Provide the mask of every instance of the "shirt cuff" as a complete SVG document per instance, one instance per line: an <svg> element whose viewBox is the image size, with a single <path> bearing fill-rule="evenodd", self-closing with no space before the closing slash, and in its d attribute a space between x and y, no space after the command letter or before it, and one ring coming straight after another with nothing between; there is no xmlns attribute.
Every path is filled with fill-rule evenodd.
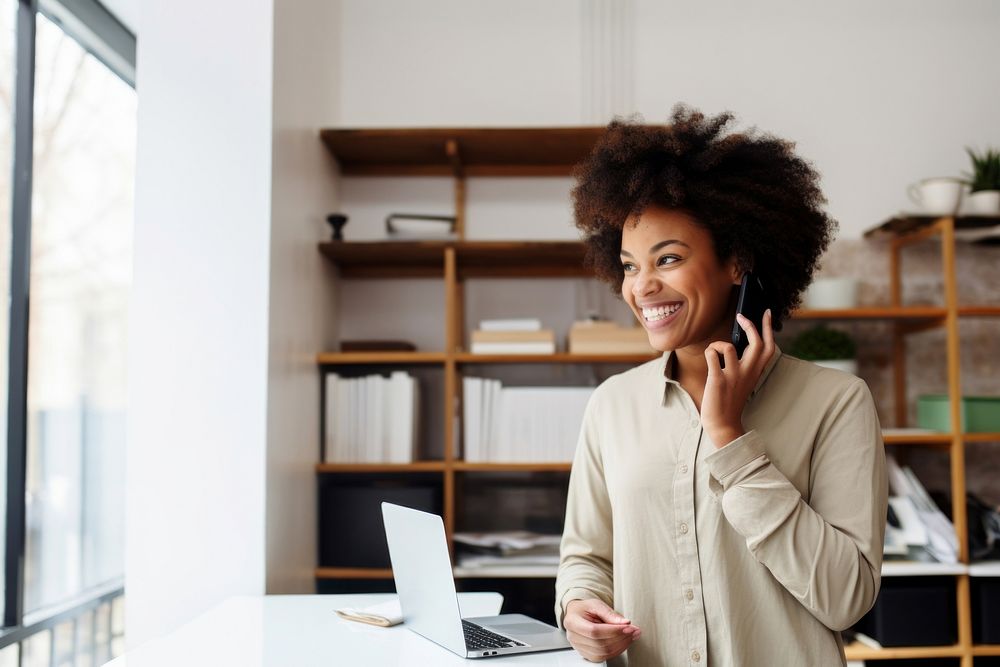
<svg viewBox="0 0 1000 667"><path fill-rule="evenodd" d="M559 611L557 620L557 624L560 629L565 629L563 623L564 618L566 611L566 606L571 602L575 600L598 599L603 599L599 595L585 588L570 588L561 597L559 603Z"/></svg>
<svg viewBox="0 0 1000 667"><path fill-rule="evenodd" d="M709 467L710 474L723 490L727 489L736 481L744 476L734 474L746 466L758 463L757 459L763 459L766 455L763 443L756 430L752 430L739 437L707 456L704 461Z"/></svg>

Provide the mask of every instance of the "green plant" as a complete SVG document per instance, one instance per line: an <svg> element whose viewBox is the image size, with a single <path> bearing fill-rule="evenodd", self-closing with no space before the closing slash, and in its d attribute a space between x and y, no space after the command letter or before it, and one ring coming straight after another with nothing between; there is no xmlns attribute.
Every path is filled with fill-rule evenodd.
<svg viewBox="0 0 1000 667"><path fill-rule="evenodd" d="M799 334L793 341L788 351L790 355L809 361L847 359L853 359L856 352L856 344L850 335L841 331L829 328L824 325L818 325Z"/></svg>
<svg viewBox="0 0 1000 667"><path fill-rule="evenodd" d="M1000 190L1000 150L987 149L982 153L977 153L967 146L966 150L972 161L973 169L972 173L964 172L973 192L987 190Z"/></svg>

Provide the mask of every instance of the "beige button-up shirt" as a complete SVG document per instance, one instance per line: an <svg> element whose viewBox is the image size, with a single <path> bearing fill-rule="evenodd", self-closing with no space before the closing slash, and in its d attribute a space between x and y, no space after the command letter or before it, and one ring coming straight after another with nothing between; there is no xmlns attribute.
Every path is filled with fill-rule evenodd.
<svg viewBox="0 0 1000 667"><path fill-rule="evenodd" d="M718 450L704 431L693 400L670 375L672 353L610 378L595 390L586 410L572 471L556 589L556 615L561 625L566 603L575 599L600 598L644 630L623 656L608 663L643 666L820 666L845 664L840 630L851 626L872 606L879 589L887 500L887 482L881 429L870 390L861 379L776 352L743 409L744 435Z"/></svg>

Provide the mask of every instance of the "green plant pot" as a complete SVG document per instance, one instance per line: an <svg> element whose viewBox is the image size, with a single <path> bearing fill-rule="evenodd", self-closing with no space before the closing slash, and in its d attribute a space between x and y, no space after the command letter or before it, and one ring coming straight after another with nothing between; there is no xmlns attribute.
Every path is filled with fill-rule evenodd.
<svg viewBox="0 0 1000 667"><path fill-rule="evenodd" d="M972 396L965 396L961 398L960 411L962 422L962 430L967 433L1000 432L1000 397ZM951 432L950 406L948 395L923 395L918 398L917 413L917 427L945 432Z"/></svg>

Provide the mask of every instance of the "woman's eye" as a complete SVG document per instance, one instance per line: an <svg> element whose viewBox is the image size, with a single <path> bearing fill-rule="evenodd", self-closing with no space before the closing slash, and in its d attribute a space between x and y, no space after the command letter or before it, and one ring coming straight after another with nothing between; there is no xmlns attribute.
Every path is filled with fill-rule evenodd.
<svg viewBox="0 0 1000 667"><path fill-rule="evenodd" d="M631 262L626 262L622 264L623 271L628 272L632 270L633 270L634 266Z"/></svg>
<svg viewBox="0 0 1000 667"><path fill-rule="evenodd" d="M678 256L672 255L666 255L659 258L658 263L660 266L674 263L676 261L682 259Z"/></svg>

